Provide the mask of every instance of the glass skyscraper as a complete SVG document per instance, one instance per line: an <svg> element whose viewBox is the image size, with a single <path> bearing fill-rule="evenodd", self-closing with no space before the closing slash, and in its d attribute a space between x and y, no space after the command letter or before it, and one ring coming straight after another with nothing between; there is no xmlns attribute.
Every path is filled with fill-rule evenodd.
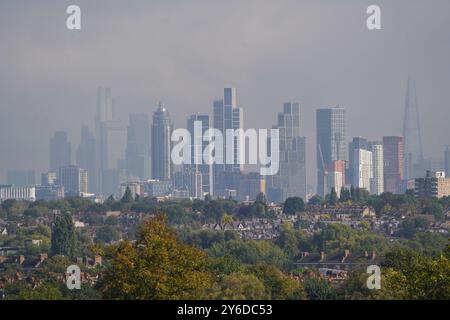
<svg viewBox="0 0 450 320"><path fill-rule="evenodd" d="M342 160L346 161L346 140L345 117L345 108L336 107L334 108L322 108L316 110L316 123L317 155L318 179L318 194L322 196L330 192L326 185L326 181L327 169L334 160Z"/></svg>
<svg viewBox="0 0 450 320"><path fill-rule="evenodd" d="M305 155L306 151L306 138L301 136L300 113L299 103L286 102L283 107L283 112L278 114L278 122L274 129L279 129L279 150L280 154L279 158L280 166L278 174L273 176L268 176L267 179L271 182L268 191L268 196L271 201L283 202L286 198L296 196L306 198L306 159Z"/></svg>
<svg viewBox="0 0 450 320"><path fill-rule="evenodd" d="M223 99L214 101L214 117L213 124L214 128L220 130L224 136L223 153L225 163L226 155L226 131L232 129L232 130L243 129L243 109L237 106L236 89L234 88L225 88ZM214 164L213 168L214 172L214 191L216 195L222 196L226 195L226 189L237 189L238 185L239 177L242 166L239 162L240 152L236 137L233 143L234 154L233 159L233 164Z"/></svg>
<svg viewBox="0 0 450 320"><path fill-rule="evenodd" d="M201 134L202 138L206 131L210 129L210 119L208 115L194 114L188 119L187 124L187 128L190 133L191 137L191 165L185 166L185 170L189 170L193 172L200 172L202 176L202 195L208 194L213 195L213 174L212 165L205 164L203 157L203 152L209 143L206 141L201 140L199 144L194 138L197 135ZM195 132L195 122L199 122L201 124L199 128L199 132ZM196 165L196 157L199 161Z"/></svg>
<svg viewBox="0 0 450 320"><path fill-rule="evenodd" d="M137 178L143 180L147 180L151 178L151 159L150 155L151 149L151 132L149 118L146 113L139 113L135 114L130 114L129 121L129 125L127 129L126 163L127 175L131 178Z"/></svg>
<svg viewBox="0 0 450 320"><path fill-rule="evenodd" d="M171 122L169 113L162 103L159 103L157 111L153 114L152 133L151 141L152 139L152 178L163 181L170 181L172 172L171 149L171 135L173 128Z"/></svg>

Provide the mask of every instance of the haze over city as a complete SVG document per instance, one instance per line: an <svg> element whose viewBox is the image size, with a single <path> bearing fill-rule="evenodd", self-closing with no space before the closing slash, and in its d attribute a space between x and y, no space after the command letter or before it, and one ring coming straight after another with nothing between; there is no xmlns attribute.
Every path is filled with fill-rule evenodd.
<svg viewBox="0 0 450 320"><path fill-rule="evenodd" d="M196 112L212 114L213 100L221 96L224 87L237 87L238 105L244 109L244 128L271 128L276 122L276 116L286 101L299 101L301 110L302 135L306 136L306 144L308 184L316 184L315 112L317 108L339 106L346 108L347 141L354 136L363 136L372 140L380 140L383 135L402 135L407 76L412 75L416 82L423 142L425 156L442 162L444 146L450 143L447 120L450 116L450 37L448 33L449 1L434 1L432 5L419 1L377 1L382 10L382 30L370 31L366 28L366 8L373 1L349 1L336 3L327 1L191 1L126 1L76 1L82 10L82 30L69 32L65 27L66 9L71 1L1 1L0 6L0 41L2 49L0 64L0 135L0 182L6 182L6 171L32 169L38 173L48 171L49 141L56 130L68 131L73 153L79 142L81 124L94 125L97 86L111 86L119 118L126 127L129 113L146 112L150 115L156 110L158 101L163 101L170 114L175 127L186 127L186 117Z"/></svg>

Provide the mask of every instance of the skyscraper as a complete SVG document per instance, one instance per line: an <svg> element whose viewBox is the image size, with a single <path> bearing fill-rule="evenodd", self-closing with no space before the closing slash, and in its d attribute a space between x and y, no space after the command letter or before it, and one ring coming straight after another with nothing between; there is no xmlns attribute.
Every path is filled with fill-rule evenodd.
<svg viewBox="0 0 450 320"><path fill-rule="evenodd" d="M79 168L76 166L68 166L60 168L60 178L61 184L64 188L65 196L77 196L83 193L88 193L88 174L87 170Z"/></svg>
<svg viewBox="0 0 450 320"><path fill-rule="evenodd" d="M372 152L366 149L358 148L359 149L354 149L354 153L353 158L354 159L353 166L353 177L352 179L354 183L354 187L364 189L366 189L369 193L371 189L371 182L373 177L372 164Z"/></svg>
<svg viewBox="0 0 450 320"><path fill-rule="evenodd" d="M191 145L191 165L187 166L190 170L196 172L200 172L202 176L202 191L203 195L208 194L213 195L213 174L212 165L205 164L203 160L203 152L208 145L208 141L203 141L203 139L197 142L194 139L195 136L201 134L202 138L206 131L210 129L210 120L208 115L194 114L188 119L187 124L188 131L190 132L192 142ZM195 132L196 129L195 124L197 121L200 125L198 129L200 132ZM196 158L201 161L202 164L196 164Z"/></svg>
<svg viewBox="0 0 450 320"><path fill-rule="evenodd" d="M118 194L119 190L119 179L120 173L123 168L124 157L125 153L126 135L124 128L115 116L114 101L110 88L105 88L99 87L97 95L97 111L95 120L95 124L97 147L97 164L98 185L101 193L105 195Z"/></svg>
<svg viewBox="0 0 450 320"><path fill-rule="evenodd" d="M423 176L425 170L424 165L422 141L419 117L419 109L417 100L416 87L415 81L409 76L407 83L407 90L405 104L403 135L404 141L404 154L405 160L404 171L405 179L410 179Z"/></svg>
<svg viewBox="0 0 450 320"><path fill-rule="evenodd" d="M151 139L152 141L152 178L160 180L169 181L171 180L172 169L171 152L171 134L173 129L172 126L169 113L162 103L159 103L157 111L153 114L152 135Z"/></svg>
<svg viewBox="0 0 450 320"><path fill-rule="evenodd" d="M288 102L283 104L283 112L278 114L278 122L274 129L279 129L279 139L280 153L279 158L280 166L278 174L273 176L268 177L270 184L268 196L271 201L283 202L287 197L298 196L304 198L306 197L306 138L301 136L300 119L300 110L299 103Z"/></svg>
<svg viewBox="0 0 450 320"><path fill-rule="evenodd" d="M379 195L384 192L384 148L382 142L369 142L369 147L372 154L373 177L371 183L371 193Z"/></svg>
<svg viewBox="0 0 450 320"><path fill-rule="evenodd" d="M243 109L237 106L236 88L225 88L223 99L214 101L214 119L213 124L214 128L220 130L224 136L223 153L225 163L226 155L226 130L234 130L243 129ZM242 170L242 164L239 164L240 150L236 137L232 143L234 152L233 160L233 164L215 164L213 168L214 172L214 190L216 195L222 196L226 195L226 189L237 189L238 185L240 171Z"/></svg>
<svg viewBox="0 0 450 320"><path fill-rule="evenodd" d="M140 113L138 114L130 114L129 125L127 131L126 161L127 175L131 177L135 177L143 180L147 180L151 178L151 159L150 155L151 147L151 132L149 119L147 113Z"/></svg>
<svg viewBox="0 0 450 320"><path fill-rule="evenodd" d="M324 108L316 110L316 124L317 156L318 178L318 194L323 196L331 191L329 189L326 185L327 167L335 160L342 160L346 161L346 152L345 109L338 107L333 108Z"/></svg>
<svg viewBox="0 0 450 320"><path fill-rule="evenodd" d="M446 148L444 154L444 168L446 175L446 176L450 177L450 146L446 146Z"/></svg>
<svg viewBox="0 0 450 320"><path fill-rule="evenodd" d="M97 153L96 146L96 141L94 133L86 126L82 126L81 131L81 141L77 149L76 154L76 165L81 168L86 169L90 178L89 185L89 192L99 192L97 184L97 166L96 157Z"/></svg>
<svg viewBox="0 0 450 320"><path fill-rule="evenodd" d="M391 136L383 136L383 141L384 173L384 192L397 193L400 184L404 177L404 146L403 137Z"/></svg>
<svg viewBox="0 0 450 320"><path fill-rule="evenodd" d="M347 183L351 185L356 186L358 182L353 180L355 170L359 169L354 167L355 150L359 149L368 150L369 150L368 143L367 139L360 137L354 137L350 143L349 142L348 159L348 172L347 179L348 179Z"/></svg>
<svg viewBox="0 0 450 320"><path fill-rule="evenodd" d="M50 141L50 170L58 173L60 168L71 164L71 145L68 140L67 132L55 132L54 137Z"/></svg>

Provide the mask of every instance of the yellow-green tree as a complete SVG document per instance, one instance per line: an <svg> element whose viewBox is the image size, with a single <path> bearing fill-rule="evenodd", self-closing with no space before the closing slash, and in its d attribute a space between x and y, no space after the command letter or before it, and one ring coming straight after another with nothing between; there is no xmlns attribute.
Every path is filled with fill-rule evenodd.
<svg viewBox="0 0 450 320"><path fill-rule="evenodd" d="M158 214L158 216L147 220L142 224L138 234L138 239L136 243L126 241L109 249L109 255L112 261L105 273L102 284L103 297L107 299L135 299L148 300L152 299L159 300L168 299L172 300L181 299L200 299L204 297L205 290L213 285L213 278L208 269L208 259L205 253L191 246L179 243L175 231L166 226L165 216Z"/></svg>

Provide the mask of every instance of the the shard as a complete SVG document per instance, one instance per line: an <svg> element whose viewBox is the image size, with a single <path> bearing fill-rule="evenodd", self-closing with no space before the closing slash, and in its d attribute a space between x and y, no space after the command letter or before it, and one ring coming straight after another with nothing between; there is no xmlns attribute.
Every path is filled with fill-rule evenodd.
<svg viewBox="0 0 450 320"><path fill-rule="evenodd" d="M418 105L415 80L408 76L406 97L405 104L404 123L403 129L404 145L405 167L405 179L410 179L422 176L423 174L422 170L423 162L423 150L421 133L419 115L419 109Z"/></svg>

